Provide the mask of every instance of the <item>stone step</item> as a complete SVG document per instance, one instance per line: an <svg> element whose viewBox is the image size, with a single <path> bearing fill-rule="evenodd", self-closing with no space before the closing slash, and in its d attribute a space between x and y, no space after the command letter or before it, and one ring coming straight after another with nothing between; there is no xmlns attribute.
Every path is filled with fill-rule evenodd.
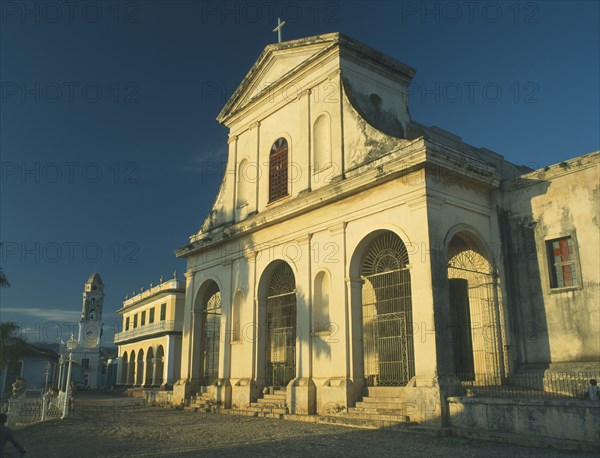
<svg viewBox="0 0 600 458"><path fill-rule="evenodd" d="M407 428L410 423L398 421L376 419L376 420L361 418L351 417L347 415L341 415L337 416L319 416L318 419L319 423L324 423L371 429L394 429L398 430Z"/></svg>
<svg viewBox="0 0 600 458"><path fill-rule="evenodd" d="M248 407L243 407L245 408L237 410L244 410L256 412L261 413L265 412L274 413L279 413L283 414L287 413L287 409L279 406L261 405L252 404Z"/></svg>
<svg viewBox="0 0 600 458"><path fill-rule="evenodd" d="M388 414L357 411L350 411L350 409L348 413L339 415L339 416L352 418L369 420L378 421L387 421L400 422L405 423L410 422L410 418L405 415L388 413Z"/></svg>
<svg viewBox="0 0 600 458"><path fill-rule="evenodd" d="M201 406L205 406L214 405L214 402L213 402L209 400L196 400L191 402L190 401L190 405Z"/></svg>
<svg viewBox="0 0 600 458"><path fill-rule="evenodd" d="M259 398L256 403L265 404L282 405L286 404L286 398L281 399L265 398Z"/></svg>
<svg viewBox="0 0 600 458"><path fill-rule="evenodd" d="M363 402L374 403L381 403L400 404L404 403L407 401L403 398L399 397L395 397L371 396L367 396L363 397Z"/></svg>
<svg viewBox="0 0 600 458"><path fill-rule="evenodd" d="M244 408L240 408L242 409L230 409L222 411L222 413L224 413L228 415L234 415L245 416L256 417L258 416L258 412L249 411Z"/></svg>
<svg viewBox="0 0 600 458"><path fill-rule="evenodd" d="M368 401L366 398L361 401L355 403L355 407L364 408L378 408L387 409L406 410L406 405L401 402L377 402L372 400Z"/></svg>
<svg viewBox="0 0 600 458"><path fill-rule="evenodd" d="M281 393L283 394L267 394L263 395L263 399L282 400L286 401L287 397L285 393Z"/></svg>
<svg viewBox="0 0 600 458"><path fill-rule="evenodd" d="M233 409L229 409L222 412L231 415L235 415L266 418L283 419L286 414L285 409L263 410L258 410L251 407L243 407L245 408Z"/></svg>
<svg viewBox="0 0 600 458"><path fill-rule="evenodd" d="M402 417L406 417L406 414L404 410L400 409L373 408L356 407L348 407L348 413L361 413L375 415L392 415Z"/></svg>
<svg viewBox="0 0 600 458"><path fill-rule="evenodd" d="M405 397L406 393L406 387L368 387L365 391L364 395L370 397L378 397L376 398L388 397L397 398L401 399Z"/></svg>

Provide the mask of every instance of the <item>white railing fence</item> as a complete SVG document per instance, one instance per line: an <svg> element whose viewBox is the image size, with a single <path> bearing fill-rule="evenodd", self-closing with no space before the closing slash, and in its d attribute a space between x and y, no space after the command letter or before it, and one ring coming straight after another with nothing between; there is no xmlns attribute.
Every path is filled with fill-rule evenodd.
<svg viewBox="0 0 600 458"><path fill-rule="evenodd" d="M64 404L64 392L60 392L57 396L51 396L47 394L42 396L28 397L24 395L8 399L5 406L8 419L8 426L14 426L18 424L24 425L61 418Z"/></svg>

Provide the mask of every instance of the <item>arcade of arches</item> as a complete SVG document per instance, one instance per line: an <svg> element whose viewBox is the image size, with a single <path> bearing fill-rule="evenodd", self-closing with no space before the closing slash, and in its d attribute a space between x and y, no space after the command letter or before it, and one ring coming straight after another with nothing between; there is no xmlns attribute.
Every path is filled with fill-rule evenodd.
<svg viewBox="0 0 600 458"><path fill-rule="evenodd" d="M427 335L420 289L415 287L415 273L422 273L424 266L399 234L390 230L375 230L363 237L349 256L348 276L340 278L327 268L307 266L289 259L272 260L259 269L260 252L219 266L214 275L200 282L201 273L188 275L188 289L196 288L190 341L183 343L184 358L187 347L190 361L188 380L196 382L191 391L209 392L226 405L246 405L260 397L265 388L286 390L290 405L299 413L318 413L334 400L349 405L366 389L416 390L436 392L435 333ZM447 277L450 306L447 319L451 324L453 347L446 350L446 357L453 359L453 372L472 381L475 376L492 375L501 378L505 363L502 348L504 314L497 276L481 242L471 233L462 230L453 236L447 248ZM308 249L310 238L300 248Z"/></svg>

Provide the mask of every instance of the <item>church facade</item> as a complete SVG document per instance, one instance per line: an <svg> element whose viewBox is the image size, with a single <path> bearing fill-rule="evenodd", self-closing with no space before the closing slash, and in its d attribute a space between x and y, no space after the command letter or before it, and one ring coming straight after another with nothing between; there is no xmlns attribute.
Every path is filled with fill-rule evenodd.
<svg viewBox="0 0 600 458"><path fill-rule="evenodd" d="M197 392L209 392L226 407L243 408L274 389L284 391L288 413L313 414L345 409L373 393L417 406L409 415L417 422L442 417L444 377L452 373L458 380L503 382L511 374L531 367L596 368L600 345L597 260L588 246L598 247L598 152L538 171L511 164L492 151L467 145L459 137L436 127L426 127L410 119L407 89L416 70L339 33L268 45L217 118L229 129L229 154L223 181L211 212L198 232L176 254L187 261L180 376L173 389L173 402L182 402Z"/></svg>

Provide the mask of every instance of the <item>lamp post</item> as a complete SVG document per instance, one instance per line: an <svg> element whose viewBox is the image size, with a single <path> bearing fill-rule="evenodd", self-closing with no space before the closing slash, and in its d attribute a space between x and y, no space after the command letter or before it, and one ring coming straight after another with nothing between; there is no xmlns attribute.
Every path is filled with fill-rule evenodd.
<svg viewBox="0 0 600 458"><path fill-rule="evenodd" d="M66 345L69 352L68 368L67 375L65 391L65 396L63 409L63 413L61 419L65 419L68 414L69 400L70 388L70 384L72 364L72 354L73 350L77 347L77 341L72 334Z"/></svg>
<svg viewBox="0 0 600 458"><path fill-rule="evenodd" d="M50 362L48 361L46 361L45 368L45 379L44 392L45 394L48 390L48 379L50 371Z"/></svg>

